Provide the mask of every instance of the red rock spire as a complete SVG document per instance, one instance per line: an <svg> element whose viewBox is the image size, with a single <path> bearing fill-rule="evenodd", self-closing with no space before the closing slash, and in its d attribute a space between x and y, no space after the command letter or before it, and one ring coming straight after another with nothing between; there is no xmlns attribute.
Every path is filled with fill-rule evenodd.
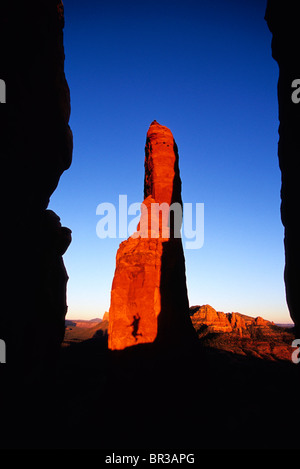
<svg viewBox="0 0 300 469"><path fill-rule="evenodd" d="M154 204L166 204L167 208L174 202L181 204L181 184L178 166L178 152L172 133L168 128L153 121L148 130L145 149L145 164L144 201L142 205L140 222L135 233L127 240L121 243L117 253L115 274L112 286L109 316L109 349L120 349L141 343L160 341L176 342L188 337L194 337L194 330L189 317L185 272L185 265L181 239L168 236L162 229L167 223L163 217L159 223L159 232L150 225Z"/></svg>
<svg viewBox="0 0 300 469"><path fill-rule="evenodd" d="M161 203L165 202L169 204L176 201L181 203L181 199L180 194L181 188L178 165L178 151L171 131L166 127L161 125L154 120L148 129L145 150L145 172L144 195L145 200L150 195L154 198L156 202ZM180 189L177 188L176 200L174 200L174 181Z"/></svg>

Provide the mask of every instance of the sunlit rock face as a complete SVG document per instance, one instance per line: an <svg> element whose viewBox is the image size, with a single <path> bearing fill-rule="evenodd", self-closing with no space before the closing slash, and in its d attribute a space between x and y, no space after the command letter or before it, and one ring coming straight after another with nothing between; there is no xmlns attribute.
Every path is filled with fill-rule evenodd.
<svg viewBox="0 0 300 469"><path fill-rule="evenodd" d="M161 203L165 202L170 205L173 201L181 203L181 183L178 164L178 150L171 131L166 127L159 124L154 120L148 129L145 150L145 170L144 193L144 198L151 196L156 202Z"/></svg>
<svg viewBox="0 0 300 469"><path fill-rule="evenodd" d="M178 208L182 207L181 194L181 183L178 165L178 150L170 130L154 121L148 130L145 151L145 164L144 201L141 207L141 217L135 233L125 241L121 243L117 253L115 273L112 286L109 316L109 349L120 349L142 343L151 343L155 341L176 343L195 338L195 333L189 317L189 305L186 284L184 255L177 222L168 217L171 203ZM165 212L159 213L157 204L164 204Z"/></svg>
<svg viewBox="0 0 300 469"><path fill-rule="evenodd" d="M291 361L291 344L295 337L293 328L289 328L281 327L261 317L253 317L241 314L237 312L226 313L217 311L209 305L203 305L190 307L191 320L201 342L202 347L206 347L225 351L230 353L234 356L240 355L250 357L260 358L273 361L280 360Z"/></svg>
<svg viewBox="0 0 300 469"><path fill-rule="evenodd" d="M285 281L287 301L291 317L298 327L300 322L300 291L299 286L300 268L299 222L298 217L300 200L299 177L300 131L300 96L298 80L300 80L300 63L298 59L300 34L299 22L300 4L298 0L287 0L283 2L278 0L268 0L265 18L272 35L272 56L277 61L279 68L278 91L279 119L280 123L279 128L278 154L282 180L281 191L281 216L284 227L285 267Z"/></svg>

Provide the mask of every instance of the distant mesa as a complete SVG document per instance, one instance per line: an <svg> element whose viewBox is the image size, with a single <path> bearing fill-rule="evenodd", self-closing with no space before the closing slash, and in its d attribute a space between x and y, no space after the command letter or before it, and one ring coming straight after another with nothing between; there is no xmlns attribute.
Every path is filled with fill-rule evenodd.
<svg viewBox="0 0 300 469"><path fill-rule="evenodd" d="M291 344L294 339L294 332L292 328L288 328L280 327L271 322L259 317L252 317L235 312L227 313L217 311L209 305L195 306L190 308L190 315L194 327L202 344L207 347L220 349L227 352L231 352L240 355L250 356L272 360L291 360L291 354L293 350Z"/></svg>
<svg viewBox="0 0 300 469"><path fill-rule="evenodd" d="M250 329L248 326L264 326L266 327L275 324L260 317L255 318L237 313L236 312L228 313L219 312L209 305L205 305L201 306L194 306L190 308L190 313L194 327L205 325L210 332L234 332L241 335Z"/></svg>
<svg viewBox="0 0 300 469"><path fill-rule="evenodd" d="M73 320L69 319L65 320L65 332L63 346L68 346L75 343L80 343L84 341L89 340L98 336L101 331L104 336L107 335L107 331L108 323L98 318L88 320Z"/></svg>
<svg viewBox="0 0 300 469"><path fill-rule="evenodd" d="M130 346L157 341L171 343L178 343L184 340L188 340L196 336L189 315L189 305L186 285L185 262L181 238L175 238L172 233L174 227L168 217L163 217L153 209L153 204L171 204L176 202L182 205L181 194L181 183L178 164L178 150L171 131L154 120L150 126L147 135L145 150L144 200L141 210L141 217L136 231L131 237L120 244L116 258L116 266L111 293L111 301L109 313L108 342L110 350L123 349ZM156 230L147 222L156 219Z"/></svg>

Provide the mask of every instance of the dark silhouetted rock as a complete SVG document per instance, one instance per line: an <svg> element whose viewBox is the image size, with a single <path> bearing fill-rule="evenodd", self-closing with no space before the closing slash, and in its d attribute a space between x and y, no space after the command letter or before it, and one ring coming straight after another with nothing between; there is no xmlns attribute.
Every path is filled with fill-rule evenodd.
<svg viewBox="0 0 300 469"><path fill-rule="evenodd" d="M70 95L64 72L63 28L64 24L63 8L61 0L45 0L32 4L25 2L6 2L1 6L0 25L0 39L2 46L0 68L0 77L6 83L6 104L2 105L0 110L2 198L1 214L2 226L2 262L0 336L7 343L7 367L15 366L27 372L33 367L42 367L47 363L54 362L57 350L63 338L64 316L66 312L66 290L67 276L62 257L71 239L71 231L61 226L58 216L47 210L50 197L57 186L61 175L70 166L72 157L72 134L68 124L70 113Z"/></svg>
<svg viewBox="0 0 300 469"><path fill-rule="evenodd" d="M145 151L145 165L144 200L141 210L141 217L136 232L127 240L121 243L117 253L115 273L112 286L109 316L109 349L120 349L137 344L158 341L162 342L177 343L195 336L188 312L189 305L186 284L184 256L181 239L174 236L174 223L168 220L171 204L176 202L181 208L181 181L179 176L177 147L170 130L154 121L148 130ZM167 204L166 218L155 212L154 204Z"/></svg>
<svg viewBox="0 0 300 469"><path fill-rule="evenodd" d="M300 79L300 63L298 59L300 35L299 21L300 13L300 5L298 0L268 0L265 18L272 35L272 55L279 65L278 93L279 115L279 132L278 155L282 178L281 195L281 216L284 227L285 267L284 275L287 301L291 317L298 328L300 321L300 292L299 288L300 268L299 222L298 217L300 201L299 176L300 132L300 104L292 101L292 93L297 90L291 85L295 80Z"/></svg>

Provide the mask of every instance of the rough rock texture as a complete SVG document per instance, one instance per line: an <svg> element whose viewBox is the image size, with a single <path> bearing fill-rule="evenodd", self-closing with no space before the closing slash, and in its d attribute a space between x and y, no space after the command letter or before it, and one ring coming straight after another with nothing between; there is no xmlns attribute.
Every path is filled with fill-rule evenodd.
<svg viewBox="0 0 300 469"><path fill-rule="evenodd" d="M194 306L190 308L191 319L194 327L203 346L215 348L241 355L247 355L271 360L282 359L290 361L293 350L291 344L295 337L293 328L285 328L277 326L272 322L265 320L260 317L252 317L240 314L235 312L229 313L218 312L208 304L201 306Z"/></svg>
<svg viewBox="0 0 300 469"><path fill-rule="evenodd" d="M205 305L201 306L194 306L189 309L193 324L198 330L200 325L204 325L208 326L209 330L215 332L230 332L234 331L240 334L248 334L248 330L250 326L258 326L263 327L273 325L273 323L260 317L255 318L234 312L230 313L219 312L209 305Z"/></svg>
<svg viewBox="0 0 300 469"><path fill-rule="evenodd" d="M72 157L72 134L68 124L70 113L70 95L64 72L63 28L64 24L63 8L61 0L42 0L33 4L26 2L6 2L1 6L0 27L0 40L2 45L0 67L0 77L6 82L6 104L2 104L0 111L2 194L1 216L2 220L2 254L1 258L2 280L0 323L0 337L7 342L7 367L15 365L28 371L32 366L41 367L54 361L58 346L63 338L64 317L66 313L66 289L67 277L62 256L71 240L71 231L61 226L59 219L54 212L47 210L49 199L56 187L62 173L70 166Z"/></svg>
<svg viewBox="0 0 300 469"><path fill-rule="evenodd" d="M145 162L144 201L141 207L141 217L136 232L127 240L121 243L117 253L115 273L112 286L109 316L109 339L108 343L110 349L120 349L141 343L151 343L155 341L177 343L183 340L194 338L195 334L188 314L189 306L186 284L184 255L182 245L181 238L174 237L174 225L170 217L170 224L167 217L161 216L156 212L153 204L167 203L167 215L170 205L175 202L181 205L181 183L178 166L178 151L170 130L154 121L148 130L145 151Z"/></svg>
<svg viewBox="0 0 300 469"><path fill-rule="evenodd" d="M278 155L282 178L281 195L281 216L285 232L284 236L285 256L285 281L287 301L291 317L299 329L300 319L300 291L299 287L300 271L300 253L298 217L300 200L299 181L300 128L300 103L294 103L291 98L293 92L292 83L295 79L300 79L300 63L298 59L300 35L299 21L300 13L300 5L298 0L268 0L265 18L269 28L273 35L272 44L272 55L279 65L278 93L279 115L279 132Z"/></svg>

